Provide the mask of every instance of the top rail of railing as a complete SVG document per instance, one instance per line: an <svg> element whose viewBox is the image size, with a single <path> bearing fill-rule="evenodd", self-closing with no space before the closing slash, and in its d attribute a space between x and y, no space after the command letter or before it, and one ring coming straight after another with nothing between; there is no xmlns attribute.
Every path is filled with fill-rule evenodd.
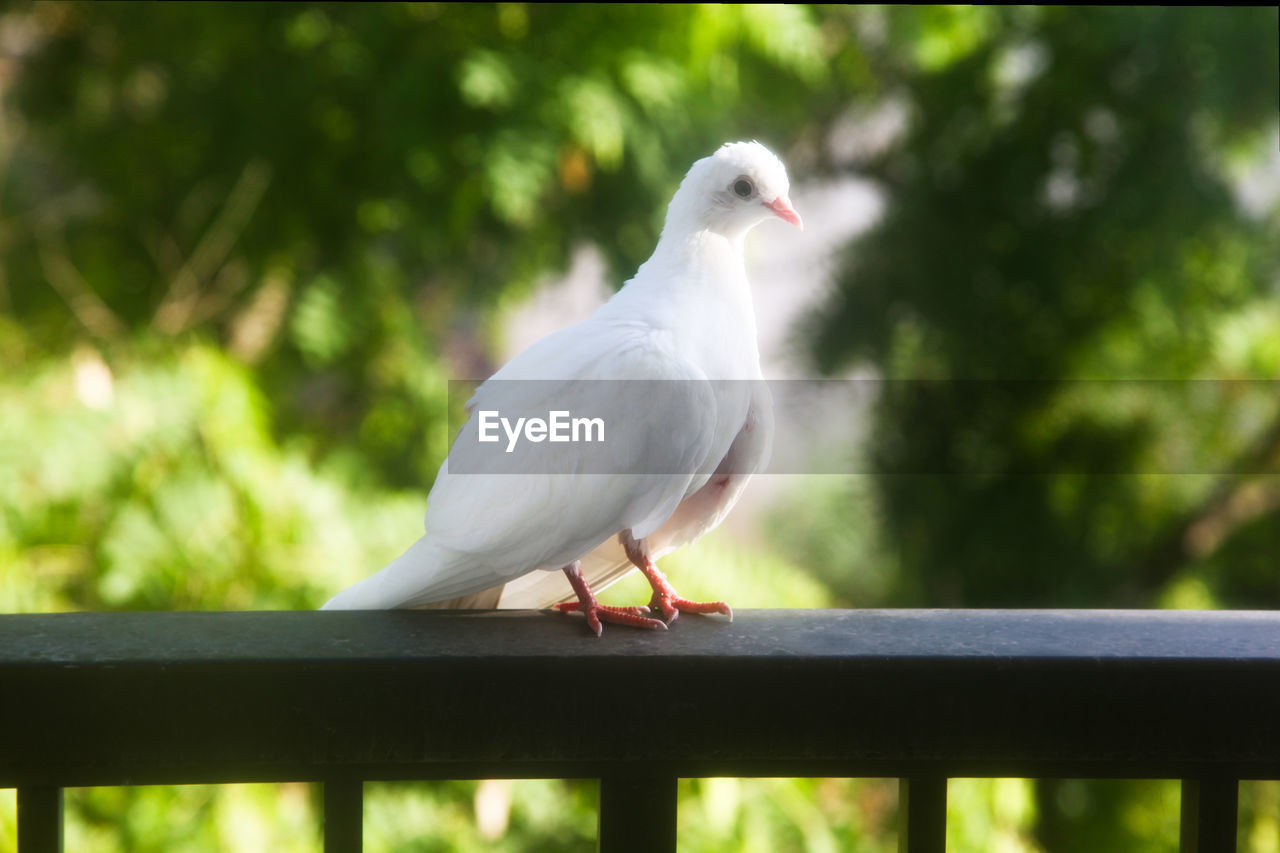
<svg viewBox="0 0 1280 853"><path fill-rule="evenodd" d="M961 610L742 610L731 624L717 617L684 616L665 633L610 626L599 640L576 618L540 612L295 612L0 615L0 787L292 780L519 777L598 777L630 772L674 776L1114 776L1280 778L1280 613L1227 611Z"/></svg>

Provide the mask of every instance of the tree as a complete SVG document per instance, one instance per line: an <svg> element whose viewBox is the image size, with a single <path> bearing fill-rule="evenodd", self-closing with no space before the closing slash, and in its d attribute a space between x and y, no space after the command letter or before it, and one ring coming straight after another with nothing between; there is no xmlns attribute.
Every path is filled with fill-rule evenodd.
<svg viewBox="0 0 1280 853"><path fill-rule="evenodd" d="M1280 396L1274 392L1280 371L1280 208L1249 210L1232 187L1241 161L1275 142L1276 10L1101 8L918 10L893 17L895 49L876 66L889 90L899 85L913 117L905 136L865 168L887 187L887 213L879 226L847 248L835 299L815 321L818 363L828 371L860 359L888 379L877 409L868 460L883 559L898 573L890 601L949 606L1279 605L1280 601ZM1099 825L1065 816L1054 784L1042 786L1040 836L1047 849L1144 849L1115 821L1102 824L1107 844L1088 845Z"/></svg>

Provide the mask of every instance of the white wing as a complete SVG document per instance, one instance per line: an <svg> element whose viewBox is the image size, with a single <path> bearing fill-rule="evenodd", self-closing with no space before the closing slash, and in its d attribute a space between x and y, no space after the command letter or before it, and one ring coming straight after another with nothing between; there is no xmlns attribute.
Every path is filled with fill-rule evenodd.
<svg viewBox="0 0 1280 853"><path fill-rule="evenodd" d="M709 458L725 430L725 419L718 416L716 394L697 368L676 354L666 334L646 328L587 322L559 331L518 356L477 390L469 416L429 495L424 536L401 557L373 576L338 595L326 607L343 608L411 607L477 593L537 569L557 569L585 555L623 528L645 537L660 527L684 499L702 486L711 474ZM458 448L475 446L480 411L498 411L510 421L593 403L607 406L605 442L616 470L657 473L545 473L575 471L582 444L539 445L539 454L499 452L465 457ZM658 395L627 393L628 383L616 380L660 380L665 391Z"/></svg>

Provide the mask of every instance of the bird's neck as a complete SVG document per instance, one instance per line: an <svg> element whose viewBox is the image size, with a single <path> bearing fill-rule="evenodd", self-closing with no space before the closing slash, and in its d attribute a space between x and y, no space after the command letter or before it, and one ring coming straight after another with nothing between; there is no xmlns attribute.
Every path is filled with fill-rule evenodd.
<svg viewBox="0 0 1280 853"><path fill-rule="evenodd" d="M743 246L745 234L726 236L707 229L665 229L647 265L662 269L680 270L687 276L718 284L746 285Z"/></svg>
<svg viewBox="0 0 1280 853"><path fill-rule="evenodd" d="M677 232L667 228L649 260L642 265L634 278L617 294L605 310L627 320L641 317L647 325L662 328L699 329L707 339L741 338L743 347L755 351L756 328L752 296L745 272L742 239L729 237L708 230Z"/></svg>

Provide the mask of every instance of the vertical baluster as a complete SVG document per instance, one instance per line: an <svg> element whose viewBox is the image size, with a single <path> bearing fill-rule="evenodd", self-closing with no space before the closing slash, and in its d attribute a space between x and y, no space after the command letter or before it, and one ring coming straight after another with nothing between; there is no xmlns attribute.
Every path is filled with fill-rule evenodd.
<svg viewBox="0 0 1280 853"><path fill-rule="evenodd" d="M324 853L359 853L362 849L363 783L358 780L331 780L323 784Z"/></svg>
<svg viewBox="0 0 1280 853"><path fill-rule="evenodd" d="M947 780L944 776L918 775L899 780L899 853L944 853L946 837L946 808Z"/></svg>
<svg viewBox="0 0 1280 853"><path fill-rule="evenodd" d="M61 853L63 846L63 792L60 787L19 787L17 794L18 846L19 853Z"/></svg>
<svg viewBox="0 0 1280 853"><path fill-rule="evenodd" d="M644 850L648 853L673 853L676 849L677 825L677 779L673 777L650 777L612 776L600 780L598 846L601 853L615 853L619 851Z"/></svg>
<svg viewBox="0 0 1280 853"><path fill-rule="evenodd" d="M1232 778L1207 777L1182 780L1181 825L1181 853L1223 853L1236 850L1238 807L1238 780Z"/></svg>

